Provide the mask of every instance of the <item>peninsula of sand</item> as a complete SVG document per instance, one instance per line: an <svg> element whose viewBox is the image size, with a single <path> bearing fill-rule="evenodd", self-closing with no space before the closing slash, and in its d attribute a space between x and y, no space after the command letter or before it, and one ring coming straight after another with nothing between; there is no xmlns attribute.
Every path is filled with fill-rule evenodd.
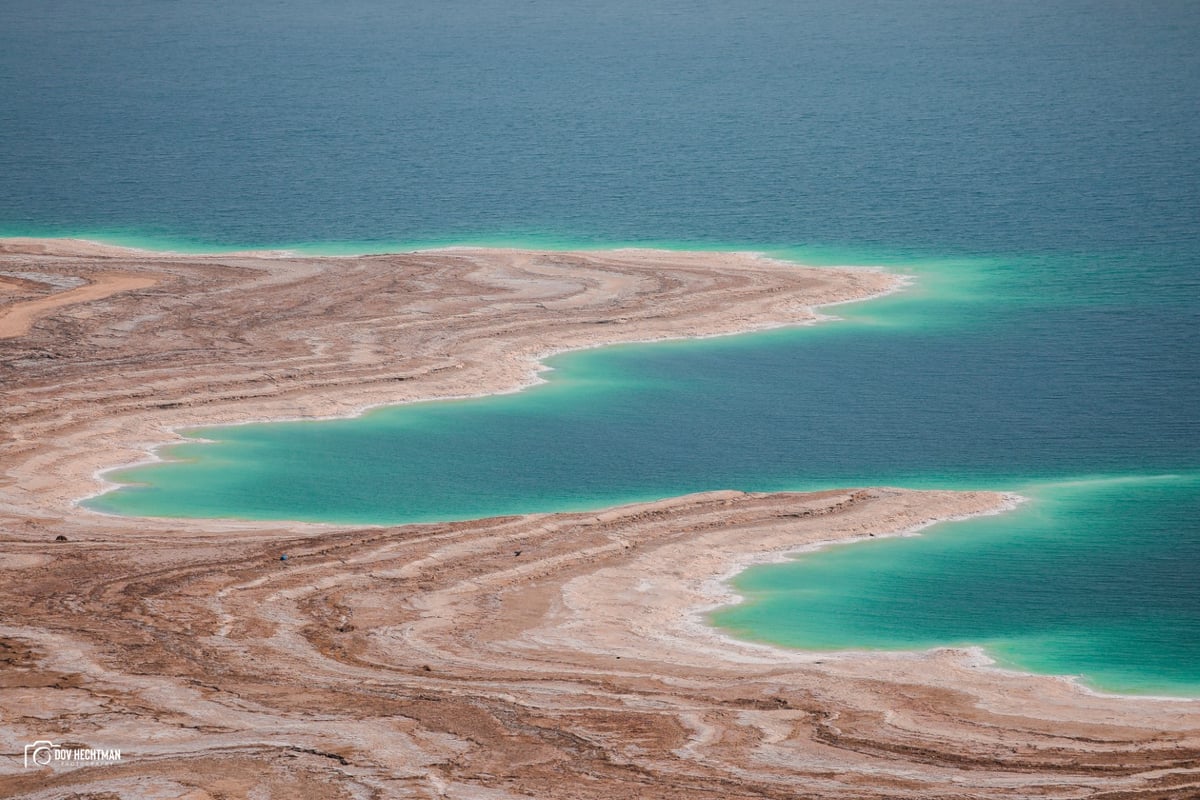
<svg viewBox="0 0 1200 800"><path fill-rule="evenodd" d="M551 352L628 341L723 334L818 320L817 307L893 291L899 278L867 269L810 269L749 255L631 250L579 253L465 249L335 259L264 252L201 256L144 252L75 241L7 239L0 249L0 796L183 798L869 798L1178 798L1200 795L1200 702L1097 696L1066 680L997 671L972 652L808 654L740 642L706 628L702 613L729 598L722 581L741 566L825 542L903 533L941 519L996 512L1013 500L998 493L859 488L803 494L720 491L604 510L388 527L121 518L88 512L77 501L103 488L100 471L142 459L181 428L251 420L349 415L371 405L515 390L536 380L540 358ZM119 752L119 761L26 765L25 747L39 741Z"/></svg>

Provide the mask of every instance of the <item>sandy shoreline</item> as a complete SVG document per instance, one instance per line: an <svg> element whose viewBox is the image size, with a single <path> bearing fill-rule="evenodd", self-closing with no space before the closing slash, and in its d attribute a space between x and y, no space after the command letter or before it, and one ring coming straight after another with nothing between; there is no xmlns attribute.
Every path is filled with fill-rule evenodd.
<svg viewBox="0 0 1200 800"><path fill-rule="evenodd" d="M284 253L183 256L53 240L0 240L0 323L14 305L42 310L25 333L0 341L0 609L0 796L58 797L71 792L194 798L244 795L254 788L294 797L1106 797L1183 797L1200 787L1200 712L1192 701L1140 701L1089 693L1064 681L989 668L971 651L948 649L916 654L798 653L735 640L703 625L704 609L731 599L723 579L746 565L834 541L908 533L939 520L998 512L1014 499L997 493L859 489L804 494L715 492L598 511L392 527L120 518L77 508L103 473L178 439L177 429L268 420L348 416L377 405L515 391L537 381L545 354L621 342L718 335L817 321L816 307L894 291L899 278L872 270L807 269L749 255L630 250L576 253L459 249L390 256L311 258ZM120 766L27 771L19 754L35 739L80 741L129 753ZM134 281L123 291L54 297L118 273Z"/></svg>

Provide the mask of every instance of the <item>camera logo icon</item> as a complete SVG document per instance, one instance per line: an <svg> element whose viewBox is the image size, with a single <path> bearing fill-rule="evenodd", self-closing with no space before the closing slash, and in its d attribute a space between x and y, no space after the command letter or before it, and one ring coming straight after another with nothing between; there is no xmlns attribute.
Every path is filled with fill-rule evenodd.
<svg viewBox="0 0 1200 800"><path fill-rule="evenodd" d="M31 744L27 744L24 749L25 767L36 766L48 766L51 762L55 746L52 741L42 740L38 740Z"/></svg>

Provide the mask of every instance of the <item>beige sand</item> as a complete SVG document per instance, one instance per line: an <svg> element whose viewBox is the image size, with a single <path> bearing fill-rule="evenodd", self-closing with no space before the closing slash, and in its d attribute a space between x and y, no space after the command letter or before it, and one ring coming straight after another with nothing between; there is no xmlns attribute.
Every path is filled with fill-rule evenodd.
<svg viewBox="0 0 1200 800"><path fill-rule="evenodd" d="M125 275L102 275L95 276L93 283L77 288L55 293L43 298L16 303L0 308L0 340L26 335L36 319L59 307L100 300L116 293L153 286L157 281L153 278ZM0 289L8 288L14 284L3 284Z"/></svg>
<svg viewBox="0 0 1200 800"><path fill-rule="evenodd" d="M939 519L1001 510L1012 500L995 494L866 489L802 495L719 492L603 511L388 528L124 519L91 514L71 502L99 487L94 471L135 460L181 425L350 413L369 404L510 390L536 379L537 359L548 352L609 342L716 334L815 320L814 306L888 291L896 278L866 270L805 270L750 256L652 252L564 253L470 250L340 259L245 255L187 257L67 243L0 241L0 271L83 278L121 274L158 283L46 311L24 335L0 341L0 753L0 796L277 797L851 798L1190 797L1200 791L1200 703L1095 696L1063 680L1005 673L982 666L978 654L948 650L923 654L803 654L737 642L704 627L701 610L728 598L719 579L744 564L824 542L905 532ZM21 750L35 738L122 749L123 764L75 769L24 769Z"/></svg>

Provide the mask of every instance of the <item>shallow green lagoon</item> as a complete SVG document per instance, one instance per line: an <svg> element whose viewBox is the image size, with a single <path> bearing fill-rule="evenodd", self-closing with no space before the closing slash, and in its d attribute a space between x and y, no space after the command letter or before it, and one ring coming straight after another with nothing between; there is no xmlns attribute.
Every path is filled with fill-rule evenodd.
<svg viewBox="0 0 1200 800"><path fill-rule="evenodd" d="M811 650L918 649L947 645L982 646L1004 667L1080 677L1088 685L1118 691L1192 695L1200 688L1195 642L1200 641L1200 601L1195 590L1194 564L1200 563L1200 539L1193 533L1200 508L1200 473L1177 475L1089 479L1019 487L1030 501L1006 514L934 526L917 537L839 545L780 564L754 568L735 578L734 585L747 602L712 614L713 622L749 638Z"/></svg>

